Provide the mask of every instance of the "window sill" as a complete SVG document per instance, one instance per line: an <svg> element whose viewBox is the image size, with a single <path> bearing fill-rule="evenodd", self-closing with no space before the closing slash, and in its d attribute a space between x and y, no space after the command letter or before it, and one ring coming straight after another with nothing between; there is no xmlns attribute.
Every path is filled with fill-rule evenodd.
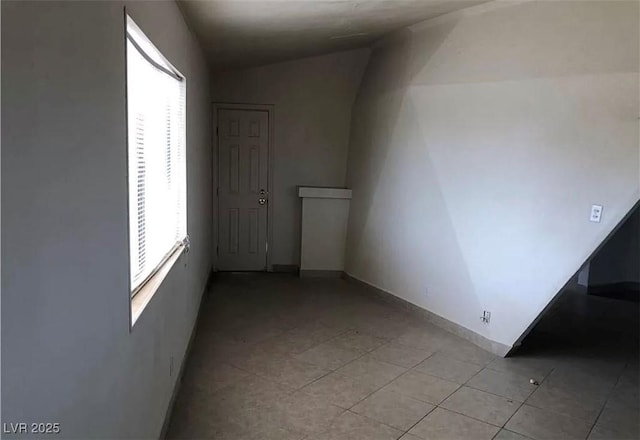
<svg viewBox="0 0 640 440"><path fill-rule="evenodd" d="M131 329L133 327L145 308L149 303L174 265L185 250L185 245L182 244L176 248L173 252L159 268L153 276L147 280L144 284L131 299Z"/></svg>

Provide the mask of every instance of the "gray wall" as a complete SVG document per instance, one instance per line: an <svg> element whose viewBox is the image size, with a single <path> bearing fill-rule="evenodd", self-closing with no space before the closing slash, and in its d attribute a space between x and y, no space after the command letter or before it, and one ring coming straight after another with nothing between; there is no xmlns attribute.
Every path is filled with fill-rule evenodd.
<svg viewBox="0 0 640 440"><path fill-rule="evenodd" d="M170 377L170 359L173 355L175 371L182 361L211 264L211 131L208 69L198 47L174 2L131 2L126 4L132 18L187 79L188 230L193 245L190 253L181 257L130 333L129 328L125 87L125 36L123 2L2 2L2 422L60 422L64 438L158 438L176 376Z"/></svg>
<svg viewBox="0 0 640 440"><path fill-rule="evenodd" d="M640 283L640 209L637 208L590 261L589 286L595 286L619 283Z"/></svg>
<svg viewBox="0 0 640 440"><path fill-rule="evenodd" d="M341 187L345 185L347 156L352 105L369 55L368 49L360 49L219 74L213 76L211 85L214 102L237 103L271 104L275 106L274 140L273 189L270 199L273 211L273 242L269 245L272 265L299 265L301 210L301 202L297 195L297 186L334 186Z"/></svg>
<svg viewBox="0 0 640 440"><path fill-rule="evenodd" d="M496 342L511 346L639 198L638 75L638 1L528 2L492 2L415 25L382 40L373 50L353 112L347 183L353 189L347 249L347 272ZM605 206L601 224L589 222L590 206L595 203ZM490 325L480 322L483 309L492 312Z"/></svg>

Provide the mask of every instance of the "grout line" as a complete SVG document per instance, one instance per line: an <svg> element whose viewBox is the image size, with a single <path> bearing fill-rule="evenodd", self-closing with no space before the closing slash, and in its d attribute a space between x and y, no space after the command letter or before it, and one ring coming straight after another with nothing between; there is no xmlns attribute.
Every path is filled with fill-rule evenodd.
<svg viewBox="0 0 640 440"><path fill-rule="evenodd" d="M528 436L509 429L507 429L503 427L503 428L500 429L492 439L493 440L497 439L497 438L501 431L503 431L503 430L510 433L516 434L516 435L528 440L536 440L531 437Z"/></svg>
<svg viewBox="0 0 640 440"><path fill-rule="evenodd" d="M507 419L501 427L501 429L505 429L506 426L509 422L518 412L524 406L525 402L520 402L520 404L518 407ZM520 434L519 432L518 434Z"/></svg>
<svg viewBox="0 0 640 440"><path fill-rule="evenodd" d="M437 409L438 408L457 414L488 425L496 428L501 429L505 426L503 425L497 425L493 423L478 418L461 412L450 408L445 407L440 404L441 405L437 405ZM440 403L444 403L444 400L443 402Z"/></svg>
<svg viewBox="0 0 640 440"><path fill-rule="evenodd" d="M541 377L540 383L522 402L468 385L471 380L481 373L486 370L500 374L512 374L508 371L497 370L491 367L492 363L484 364L476 364L472 362L452 356L449 353L443 352L441 347L434 351L401 343L397 340L410 330L405 330L401 335L388 340L383 344L370 350L365 351L357 357L342 365L335 369L327 369L326 373L310 382L297 388L291 387L280 382L268 376L264 376L260 374L240 367L233 363L226 361L219 361L223 363L246 373L251 377L256 377L262 380L285 387L287 394L290 395L297 392L301 392L306 387L333 373L341 374L358 383L365 383L354 377L348 376L338 372L338 370L368 355L380 348L386 345L393 343L413 350L417 352L431 353L415 365L411 367L407 367L382 360L374 359L378 362L392 365L406 369L401 374L377 388L354 404L347 409L345 409L337 405L331 404L341 409L337 417L339 417L347 412L358 415L367 419L402 432L402 430L375 419L362 414L355 413L352 408L364 400L368 399L372 395L383 389L391 383L396 380L412 371L456 384L457 388L453 391L436 406L429 402L425 402L421 399L415 399L433 406L433 409L438 408L458 414L490 425L502 429L506 426L516 413L518 413L525 404L529 405L527 402L541 385L548 382L549 377L558 369L554 366L549 372ZM454 394L460 390L463 386L505 399L520 403L518 407L501 427L456 411L444 407L441 405ZM458 361L474 365L482 366L482 369L461 385L444 378L442 378L430 373L416 369L419 365L439 353ZM240 344L246 344L246 349L253 350L263 344L296 329L304 328L306 324L301 324L285 330L280 328L274 329L279 331L278 333L260 341L249 343L243 342L229 337L221 330L214 332L222 335L225 340ZM606 398L597 416L591 426L589 433L590 435L602 414L606 405L612 397L616 388L621 381L623 373L630 363L629 359L632 355L628 355L625 365L618 374L615 384L608 393ZM355 331L372 336L368 332L360 330L356 325L352 325L335 335L323 340L306 350L311 350L319 345L330 342L341 337L350 332ZM327 368L310 362L300 360L294 357L297 353L287 352L281 353L268 353L267 359L280 357L286 359L294 359L305 364L313 365L319 368ZM426 414L399 436L401 436L407 433L428 416L433 410ZM314 318L310 321L318 323L331 329L332 325L325 325L321 318ZM234 381L229 385L225 386L217 390L216 393L220 391L236 385L242 381ZM382 301L383 306L396 310L393 303ZM366 303L377 304L367 296L363 297ZM520 377L527 378L521 374L513 373ZM543 408L539 409L551 412L550 410ZM400 312L408 315L404 310ZM224 329L229 332L232 329ZM331 424L327 428L323 432L330 428ZM351 307L347 303L346 306Z"/></svg>
<svg viewBox="0 0 640 440"><path fill-rule="evenodd" d="M517 403L523 404L527 401L520 401L522 400L512 398L497 394L493 392L488 391L471 386L465 383L465 384L461 385L461 387L466 387L471 389L489 394L493 396L512 401L512 402Z"/></svg>
<svg viewBox="0 0 640 440"><path fill-rule="evenodd" d="M408 428L404 433L403 435L406 434L423 420L436 409L439 408L441 403L442 403L450 397L456 392L464 385L455 384L459 386L441 401L440 404L434 404L430 402L425 402L420 399L415 399L429 404L433 406L433 408L426 414L415 423ZM430 376L434 377L438 378L435 376L430 375ZM413 369L409 370L407 371L413 371ZM443 380L445 379L437 378ZM422 374L426 374L428 373L424 373ZM453 383L455 382L450 382Z"/></svg>
<svg viewBox="0 0 640 440"><path fill-rule="evenodd" d="M506 429L505 427L509 422L520 410L525 404L528 399L536 392L534 391L522 402L521 402L517 409L513 413L505 422L502 428L500 429ZM552 367L551 371L540 381L538 386L536 386L536 390L538 389L551 374L555 369L555 367ZM512 431L520 435L521 435L525 436L519 432L515 431Z"/></svg>
<svg viewBox="0 0 640 440"><path fill-rule="evenodd" d="M348 412L359 417L362 417L368 420L372 421L376 423L393 429L400 432L400 436L405 435L403 434L407 431L404 431L400 428L393 426L381 421L363 414L358 413L353 411L350 410L352 409L348 409L344 412Z"/></svg>
<svg viewBox="0 0 640 440"><path fill-rule="evenodd" d="M593 422L587 435L588 439L594 428L601 416L604 411L609 400L620 382L620 380L624 371L629 364L629 362L627 361L624 368L620 371L622 371L618 376L616 382L609 392L605 401Z"/></svg>
<svg viewBox="0 0 640 440"><path fill-rule="evenodd" d="M434 407L426 414L422 417L415 423L408 428L402 435L409 433L411 430L423 420L437 408L439 407L437 405L433 405ZM414 435L416 434L411 434Z"/></svg>
<svg viewBox="0 0 640 440"><path fill-rule="evenodd" d="M370 393L360 400L352 405L349 409L353 408L355 406L368 398L372 395L381 390L392 382L405 374L410 370L405 367L396 366L400 368L405 368L404 372L390 380ZM353 380L363 385L367 385L363 381L359 381L359 380L345 375L345 377L348 377ZM374 361L384 363L383 361L379 361L374 359ZM397 366L393 364L388 363L386 364ZM340 374L342 373L337 373Z"/></svg>
<svg viewBox="0 0 640 440"><path fill-rule="evenodd" d="M361 383L355 379L338 372L339 369L369 354L371 352L366 352L361 355L333 370L329 369L328 368L329 372L322 376L317 378L294 391L299 391L307 386L312 384L333 373L339 374L355 381ZM339 337L352 330L346 330L346 331L336 336L309 349L310 350L316 347L321 344L328 342ZM315 366L321 368L325 368L327 367L319 366L309 362L304 362ZM343 408L338 405L332 404L341 408ZM365 399L362 399L355 404L360 403L360 401ZM371 392L367 397L372 394ZM305 361L301 361L299 362L303 362ZM352 407L356 405L354 404Z"/></svg>

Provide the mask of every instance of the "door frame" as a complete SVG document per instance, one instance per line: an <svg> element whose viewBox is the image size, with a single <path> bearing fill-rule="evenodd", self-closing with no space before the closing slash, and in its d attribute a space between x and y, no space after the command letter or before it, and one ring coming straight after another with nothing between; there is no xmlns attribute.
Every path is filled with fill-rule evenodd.
<svg viewBox="0 0 640 440"><path fill-rule="evenodd" d="M271 255L273 231L273 185L274 175L273 170L274 156L274 128L275 108L274 104L231 103L223 102L213 102L212 121L213 152L212 157L212 183L215 187L212 192L212 209L215 213L216 222L212 226L213 250L216 250L215 257L214 270L218 271L217 262L219 239L218 231L219 225L219 203L217 189L219 187L218 164L218 155L219 149L217 132L218 126L218 114L220 110L232 110L265 111L268 113L268 129L269 127L268 146L267 186L268 196L267 213L266 262L266 272L272 272Z"/></svg>

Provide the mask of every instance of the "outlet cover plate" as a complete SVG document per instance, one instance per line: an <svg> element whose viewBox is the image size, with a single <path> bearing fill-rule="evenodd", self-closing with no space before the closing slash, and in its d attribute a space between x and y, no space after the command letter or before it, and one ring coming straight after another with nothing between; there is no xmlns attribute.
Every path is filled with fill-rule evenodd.
<svg viewBox="0 0 640 440"><path fill-rule="evenodd" d="M592 205L591 210L590 221L593 222L599 223L601 220L601 218L603 210L603 206L599 205Z"/></svg>

